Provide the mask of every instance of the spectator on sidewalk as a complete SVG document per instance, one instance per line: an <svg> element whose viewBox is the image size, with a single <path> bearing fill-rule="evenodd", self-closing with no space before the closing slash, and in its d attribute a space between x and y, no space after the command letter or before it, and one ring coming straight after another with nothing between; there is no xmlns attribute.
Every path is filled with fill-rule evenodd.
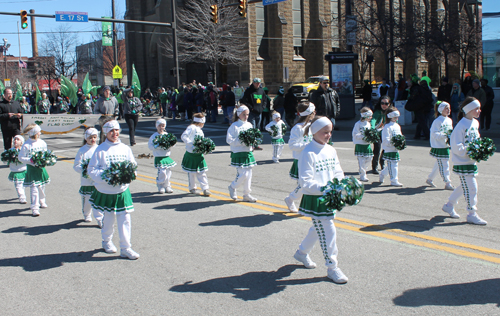
<svg viewBox="0 0 500 316"><path fill-rule="evenodd" d="M487 132L490 128L491 124L491 117L492 111L494 104L494 99L495 97L493 89L489 86L488 85L488 80L486 79L481 79L481 86L484 91L485 91L486 97L486 103L482 106L480 116L480 127L481 129L485 129Z"/></svg>
<svg viewBox="0 0 500 316"><path fill-rule="evenodd" d="M20 127L21 129L21 120L23 111L18 101L13 99L13 91L11 87L6 87L3 93L3 98L0 104L0 124L3 137L4 147L5 150L10 149L12 145L12 140L14 136L21 134Z"/></svg>

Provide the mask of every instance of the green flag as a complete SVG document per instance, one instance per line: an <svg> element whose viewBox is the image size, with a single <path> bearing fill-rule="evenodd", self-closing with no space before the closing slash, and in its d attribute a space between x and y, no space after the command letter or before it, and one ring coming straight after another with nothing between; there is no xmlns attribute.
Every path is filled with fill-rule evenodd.
<svg viewBox="0 0 500 316"><path fill-rule="evenodd" d="M3 95L3 91L5 90L5 87L2 81L0 79L0 95Z"/></svg>
<svg viewBox="0 0 500 316"><path fill-rule="evenodd" d="M36 86L36 97L35 104L39 104L38 103L42 98L39 88L37 84L35 84Z"/></svg>
<svg viewBox="0 0 500 316"><path fill-rule="evenodd" d="M132 68L132 87L134 92L134 96L136 97L140 97L141 89L139 78L135 69L135 65L133 63Z"/></svg>
<svg viewBox="0 0 500 316"><path fill-rule="evenodd" d="M20 101L22 101L23 94L22 93L22 86L20 84L18 79L16 79L16 89L15 100Z"/></svg>
<svg viewBox="0 0 500 316"><path fill-rule="evenodd" d="M102 87L100 86L92 86L90 93L94 96L97 96L97 90Z"/></svg>
<svg viewBox="0 0 500 316"><path fill-rule="evenodd" d="M83 82L82 88L84 95L85 95L89 94L92 88L92 85L89 79L89 73L87 73Z"/></svg>
<svg viewBox="0 0 500 316"><path fill-rule="evenodd" d="M63 75L61 75L61 80L60 78L61 84L61 94L69 98L70 102L71 102L72 106L76 106L78 102L77 91L78 89L74 83Z"/></svg>

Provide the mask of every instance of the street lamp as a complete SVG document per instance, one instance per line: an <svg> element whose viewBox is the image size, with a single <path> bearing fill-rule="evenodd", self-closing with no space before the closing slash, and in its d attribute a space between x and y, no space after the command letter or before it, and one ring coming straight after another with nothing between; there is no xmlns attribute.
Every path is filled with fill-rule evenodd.
<svg viewBox="0 0 500 316"><path fill-rule="evenodd" d="M3 46L4 62L4 79L7 79L7 56L6 54L8 49L11 45L12 44L8 44L8 40L7 38L3 38L3 42L4 42Z"/></svg>

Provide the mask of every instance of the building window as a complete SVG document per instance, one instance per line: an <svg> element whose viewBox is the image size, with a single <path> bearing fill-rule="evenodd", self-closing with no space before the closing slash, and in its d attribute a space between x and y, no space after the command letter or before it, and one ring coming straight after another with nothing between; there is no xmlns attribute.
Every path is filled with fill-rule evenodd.
<svg viewBox="0 0 500 316"><path fill-rule="evenodd" d="M338 5L339 7L338 0L331 0L331 34L332 42L331 44L332 48L338 48L340 47L339 38L339 16L338 11L339 13Z"/></svg>
<svg viewBox="0 0 500 316"><path fill-rule="evenodd" d="M303 26L302 11L302 0L292 0L292 12L293 32L293 36L294 54L297 56L302 56L303 52L302 51Z"/></svg>
<svg viewBox="0 0 500 316"><path fill-rule="evenodd" d="M257 60L269 59L269 50L268 52L269 45L267 37L268 37L268 30L266 22L267 20L267 10L262 3L255 4L256 16L256 26L257 48L258 53Z"/></svg>

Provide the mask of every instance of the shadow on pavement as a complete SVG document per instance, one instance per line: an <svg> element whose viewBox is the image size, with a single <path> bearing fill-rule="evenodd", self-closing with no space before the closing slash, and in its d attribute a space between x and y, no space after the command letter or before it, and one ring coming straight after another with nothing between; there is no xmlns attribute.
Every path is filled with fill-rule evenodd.
<svg viewBox="0 0 500 316"><path fill-rule="evenodd" d="M275 163L271 158L270 160L258 161L257 160L257 165L264 165L271 164L275 164ZM295 160L290 158L291 159L280 159L280 163L285 163L292 162Z"/></svg>
<svg viewBox="0 0 500 316"><path fill-rule="evenodd" d="M388 230L395 229L399 229L404 231L413 232L422 232L429 231L437 226L441 227L448 226L459 226L467 224L466 222L452 222L446 223L444 222L446 218L450 218L447 216L436 216L428 220L419 220L401 221L389 223L381 225L374 225L366 226L360 229L361 231L368 232L375 232Z"/></svg>
<svg viewBox="0 0 500 316"><path fill-rule="evenodd" d="M27 216L31 217L32 215L31 211L29 211L29 207L28 209L19 209L4 211L0 212L0 218L3 218L15 216ZM24 213L21 213L26 211L28 213L22 214ZM2 204L1 201L0 204Z"/></svg>
<svg viewBox="0 0 500 316"><path fill-rule="evenodd" d="M62 224L58 224L43 226L28 227L24 226L15 227L2 231L2 233L14 233L23 232L27 235L35 236L54 233L61 230L66 229L66 230L78 228L96 228L96 225L85 225L79 226L78 223L84 223L84 220L76 220L71 222Z"/></svg>
<svg viewBox="0 0 500 316"><path fill-rule="evenodd" d="M229 154L232 152L230 151L215 151L210 154Z"/></svg>
<svg viewBox="0 0 500 316"><path fill-rule="evenodd" d="M399 195L413 195L425 193L430 188L429 186L411 187L394 187L390 186L389 182L386 179L386 183L382 184L379 182L374 182L370 184L365 184L365 192L367 192L371 194L380 194L393 193ZM367 191L370 189L374 187L381 187L385 185L388 189L387 190L379 191Z"/></svg>
<svg viewBox="0 0 500 316"><path fill-rule="evenodd" d="M397 297L393 299L394 304L399 306L416 307L432 305L437 306L460 306L484 304L489 304L493 303L500 307L500 279L496 278L467 283L452 284L440 286L407 290Z"/></svg>
<svg viewBox="0 0 500 316"><path fill-rule="evenodd" d="M96 249L85 252L75 252L65 253L49 254L29 256L14 258L0 259L0 267L20 267L29 272L41 271L59 267L66 263L97 261L103 261L114 260L121 257L111 256L113 257L93 257L93 255L103 251L102 249Z"/></svg>
<svg viewBox="0 0 500 316"><path fill-rule="evenodd" d="M233 297L247 301L258 300L283 291L287 285L297 285L323 282L329 280L325 277L319 277L307 279L281 280L283 278L290 276L293 271L304 268L302 265L286 265L275 271L269 271L249 272L242 275L232 276L213 279L208 280L197 283L187 282L181 285L177 285L170 288L170 291L183 293L187 292L196 293L232 293Z"/></svg>
<svg viewBox="0 0 500 316"><path fill-rule="evenodd" d="M205 208L221 206L231 203L236 203L233 201L215 200L202 200L207 198L203 196L199 196L200 200L194 203L185 203L187 202L176 204L167 204L153 207L153 209L163 210L172 209L179 212L186 212L198 210Z"/></svg>
<svg viewBox="0 0 500 316"><path fill-rule="evenodd" d="M262 227L271 223L274 222L286 220L294 218L295 217L291 217L277 214L256 214L258 215L247 216L241 217L231 218L204 223L200 223L199 226L238 226L247 228L258 227Z"/></svg>
<svg viewBox="0 0 500 316"><path fill-rule="evenodd" d="M170 200L182 198L186 197L189 193L169 194L168 193L162 194L155 191L156 192L142 192L132 193L132 199L134 203L148 204L155 203L164 202Z"/></svg>

